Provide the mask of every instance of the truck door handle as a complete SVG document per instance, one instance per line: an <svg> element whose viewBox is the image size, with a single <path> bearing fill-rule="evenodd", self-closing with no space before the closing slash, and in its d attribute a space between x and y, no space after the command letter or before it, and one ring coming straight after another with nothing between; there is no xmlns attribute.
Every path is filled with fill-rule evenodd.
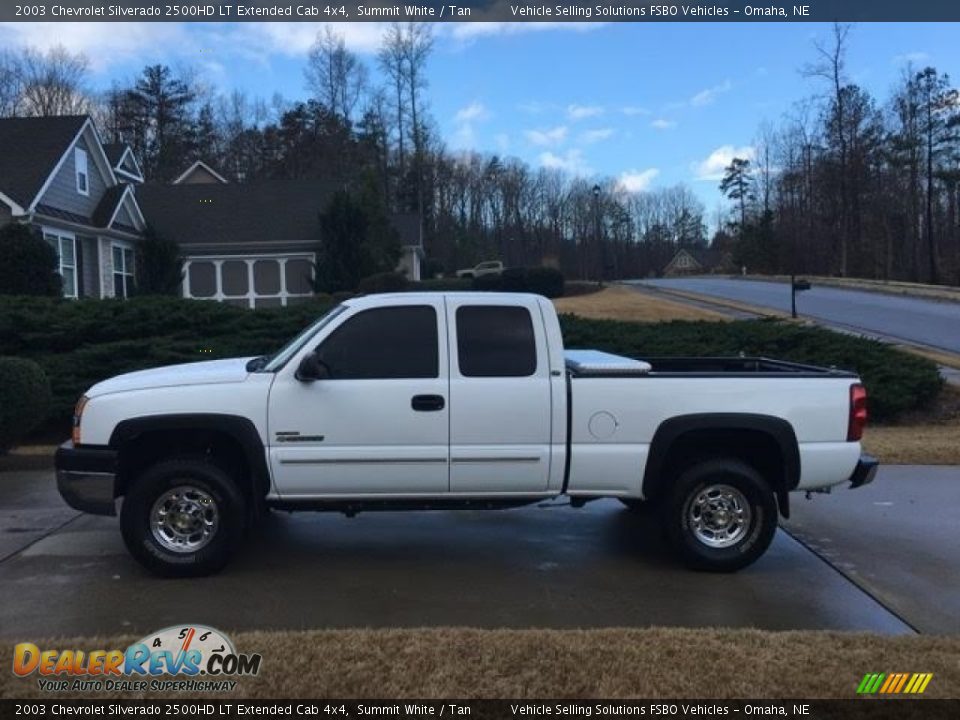
<svg viewBox="0 0 960 720"><path fill-rule="evenodd" d="M414 411L437 411L442 410L445 406L445 401L442 395L417 395L412 398L411 402L411 406Z"/></svg>

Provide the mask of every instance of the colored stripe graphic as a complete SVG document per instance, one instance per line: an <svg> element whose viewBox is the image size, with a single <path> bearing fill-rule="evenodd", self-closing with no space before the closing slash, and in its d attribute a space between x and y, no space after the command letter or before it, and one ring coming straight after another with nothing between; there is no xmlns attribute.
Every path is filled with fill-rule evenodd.
<svg viewBox="0 0 960 720"><path fill-rule="evenodd" d="M856 689L856 694L922 694L926 689L932 678L933 673L866 673Z"/></svg>

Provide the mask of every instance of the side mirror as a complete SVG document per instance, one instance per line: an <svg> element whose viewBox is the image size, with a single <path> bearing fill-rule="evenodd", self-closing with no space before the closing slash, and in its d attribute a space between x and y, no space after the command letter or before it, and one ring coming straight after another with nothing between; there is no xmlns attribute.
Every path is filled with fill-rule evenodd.
<svg viewBox="0 0 960 720"><path fill-rule="evenodd" d="M329 367L320 359L316 352L311 352L304 357L300 363L295 374L296 379L302 382L311 382L319 380L328 379L330 375Z"/></svg>

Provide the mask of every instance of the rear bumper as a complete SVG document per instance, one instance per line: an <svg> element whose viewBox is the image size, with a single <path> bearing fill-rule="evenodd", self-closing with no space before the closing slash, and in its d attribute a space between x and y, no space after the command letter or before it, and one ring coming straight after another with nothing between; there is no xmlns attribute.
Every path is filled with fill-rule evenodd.
<svg viewBox="0 0 960 720"><path fill-rule="evenodd" d="M76 447L69 441L59 447L55 455L55 462L58 490L68 505L83 512L102 515L116 515L115 503L116 491L116 452L108 448L100 446L82 446Z"/></svg>
<svg viewBox="0 0 960 720"><path fill-rule="evenodd" d="M879 461L872 456L866 454L862 454L849 480L851 489L860 487L873 481L879 465Z"/></svg>

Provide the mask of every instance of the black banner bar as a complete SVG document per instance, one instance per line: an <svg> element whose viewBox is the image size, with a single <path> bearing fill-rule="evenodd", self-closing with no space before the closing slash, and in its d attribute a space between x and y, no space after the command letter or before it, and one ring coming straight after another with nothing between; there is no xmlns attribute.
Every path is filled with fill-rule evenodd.
<svg viewBox="0 0 960 720"><path fill-rule="evenodd" d="M244 717L279 718L298 717L321 718L483 718L633 718L644 717L703 718L782 717L811 719L878 720L887 718L929 720L960 718L960 700L910 699L790 700L565 700L433 700L374 699L370 700L263 700L178 698L169 700L0 700L0 720L20 718L89 717L233 718Z"/></svg>
<svg viewBox="0 0 960 720"><path fill-rule="evenodd" d="M471 22L821 22L845 21L874 22L960 21L960 3L955 0L798 0L794 2L744 2L740 0L677 3L654 0L623 0L619 2L490 0L425 0L407 3L376 0L365 2L330 0L216 0L193 2L160 2L149 0L4 0L0 5L0 22L95 22L115 21L180 22L260 22L269 21L382 22L386 21Z"/></svg>

